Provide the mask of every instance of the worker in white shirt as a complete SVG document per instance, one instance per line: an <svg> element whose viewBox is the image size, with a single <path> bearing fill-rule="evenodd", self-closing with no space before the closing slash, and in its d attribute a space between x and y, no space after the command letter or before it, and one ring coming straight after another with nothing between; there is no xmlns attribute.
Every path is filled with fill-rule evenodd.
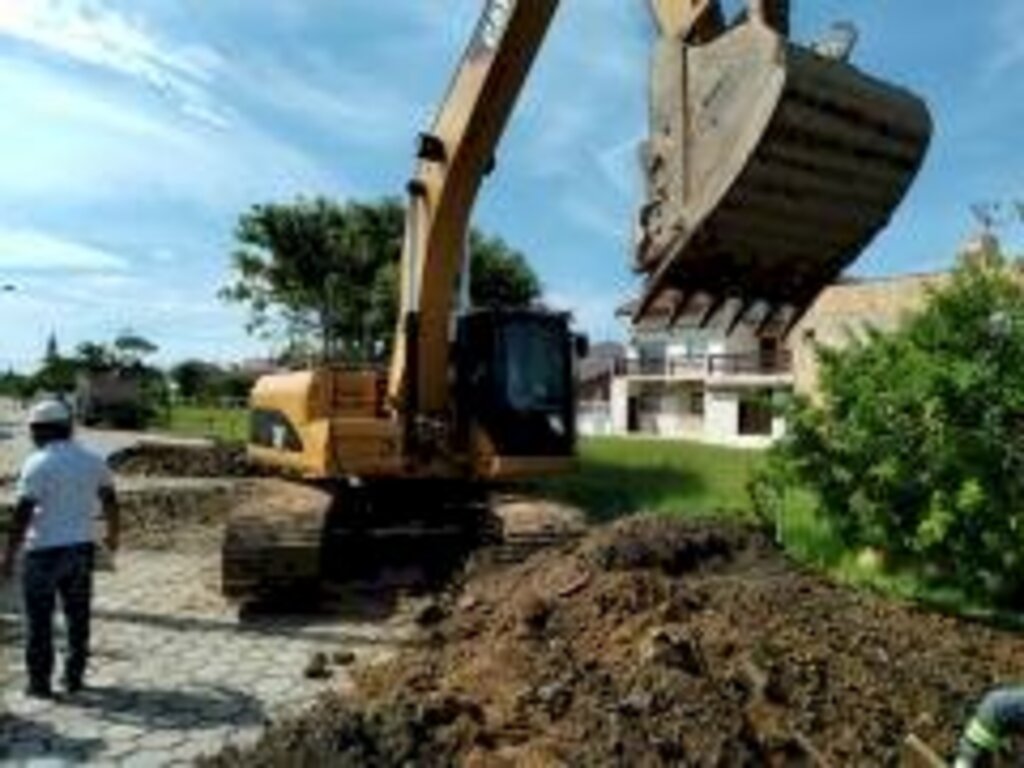
<svg viewBox="0 0 1024 768"><path fill-rule="evenodd" d="M63 684L70 694L83 688L89 649L93 571L95 558L94 517L101 506L107 522L105 544L112 554L118 549L120 522L112 475L104 460L72 440L73 416L67 404L53 399L34 405L29 414L29 427L36 450L24 463L18 480L16 507L4 557L0 564L0 579L12 579L16 561L23 549L21 586L26 624L25 656L28 674L27 696L51 698L54 665L53 616L58 598L65 617L68 651L65 659Z"/></svg>

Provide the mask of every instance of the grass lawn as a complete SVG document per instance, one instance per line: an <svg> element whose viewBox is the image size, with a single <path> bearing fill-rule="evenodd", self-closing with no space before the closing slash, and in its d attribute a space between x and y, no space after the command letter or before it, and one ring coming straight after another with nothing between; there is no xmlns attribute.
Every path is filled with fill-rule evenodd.
<svg viewBox="0 0 1024 768"><path fill-rule="evenodd" d="M642 511L700 516L739 517L749 515L750 506L746 485L763 458L760 452L714 447L690 442L617 438L593 438L581 441L580 470L575 474L547 479L531 484L539 493L588 510L593 521L600 522Z"/></svg>
<svg viewBox="0 0 1024 768"><path fill-rule="evenodd" d="M725 519L754 519L747 484L765 459L762 452L713 447L695 443L614 438L582 440L580 470L575 474L547 479L531 484L538 493L588 510L592 522L604 522L641 511ZM808 492L790 492L777 525L777 537L788 554L795 560L830 574L836 581L890 597L917 602L946 613L970 617L1009 628L1024 629L1024 616L996 612L952 587L931 583L918 572L907 569L885 570L876 559L847 548L817 510L814 497Z"/></svg>
<svg viewBox="0 0 1024 768"><path fill-rule="evenodd" d="M216 438L227 441L244 442L248 434L248 411L244 409L228 409L212 407L176 405L171 408L168 420L158 426L160 430L183 436Z"/></svg>

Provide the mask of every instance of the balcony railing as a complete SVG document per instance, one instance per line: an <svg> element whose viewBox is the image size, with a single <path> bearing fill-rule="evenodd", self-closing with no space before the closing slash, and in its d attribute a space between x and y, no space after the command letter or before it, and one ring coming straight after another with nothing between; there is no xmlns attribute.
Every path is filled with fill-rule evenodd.
<svg viewBox="0 0 1024 768"><path fill-rule="evenodd" d="M691 356L672 356L634 360L617 360L615 374L621 376L639 376L677 378L710 376L785 375L792 372L792 354L786 351Z"/></svg>
<svg viewBox="0 0 1024 768"><path fill-rule="evenodd" d="M711 375L783 375L791 373L793 369L793 362L792 353L786 350L782 350L774 352L758 352L739 354L731 354L713 355L708 357L708 370Z"/></svg>
<svg viewBox="0 0 1024 768"><path fill-rule="evenodd" d="M622 376L640 376L681 377L687 375L704 375L707 371L707 356L671 356L662 358L652 358L636 360L618 360L616 366L616 374Z"/></svg>

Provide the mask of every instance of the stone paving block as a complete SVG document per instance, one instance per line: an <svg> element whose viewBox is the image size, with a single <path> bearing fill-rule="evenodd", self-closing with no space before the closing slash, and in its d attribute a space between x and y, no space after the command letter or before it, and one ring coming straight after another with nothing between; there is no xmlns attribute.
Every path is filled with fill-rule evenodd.
<svg viewBox="0 0 1024 768"><path fill-rule="evenodd" d="M148 752L163 751L171 751L185 742L185 734L179 731L169 730L163 731L156 731L148 733L141 737L137 743L140 750Z"/></svg>
<svg viewBox="0 0 1024 768"><path fill-rule="evenodd" d="M23 760L21 764L27 768L66 768L73 762L65 758L48 756L36 757Z"/></svg>
<svg viewBox="0 0 1024 768"><path fill-rule="evenodd" d="M150 750L148 751L140 750L124 759L120 763L121 768L162 768L168 764L173 758L171 753L163 750Z"/></svg>
<svg viewBox="0 0 1024 768"><path fill-rule="evenodd" d="M20 759L45 756L51 746L62 751L55 758L89 757L90 764L126 760L128 765L148 766L190 761L199 755L216 753L227 743L244 746L257 740L267 719L303 709L329 686L306 683L301 674L312 652L336 647L356 629L342 622L316 626L317 639L294 621L281 620L239 625L234 608L205 594L195 579L215 556L180 553L128 552L120 559L118 572L99 574L90 683L94 690L81 700L58 704L25 699L18 691L23 682L19 648L0 648L0 665L6 660L17 674L2 690L2 705L24 721L14 728L0 729L0 739L7 745L21 745Z"/></svg>

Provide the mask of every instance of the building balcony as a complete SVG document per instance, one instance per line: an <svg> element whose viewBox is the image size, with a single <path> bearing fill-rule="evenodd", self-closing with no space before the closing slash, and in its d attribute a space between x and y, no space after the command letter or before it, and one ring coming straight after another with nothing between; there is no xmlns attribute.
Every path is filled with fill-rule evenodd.
<svg viewBox="0 0 1024 768"><path fill-rule="evenodd" d="M713 376L719 375L732 376L758 375L775 376L792 374L793 370L793 358L792 353L787 350L771 352L759 352L736 354L708 355L708 373Z"/></svg>
<svg viewBox="0 0 1024 768"><path fill-rule="evenodd" d="M759 352L689 356L676 356L616 361L615 376L635 378L696 381L713 380L738 380L771 378L786 379L793 374L793 354L786 349L774 352Z"/></svg>

